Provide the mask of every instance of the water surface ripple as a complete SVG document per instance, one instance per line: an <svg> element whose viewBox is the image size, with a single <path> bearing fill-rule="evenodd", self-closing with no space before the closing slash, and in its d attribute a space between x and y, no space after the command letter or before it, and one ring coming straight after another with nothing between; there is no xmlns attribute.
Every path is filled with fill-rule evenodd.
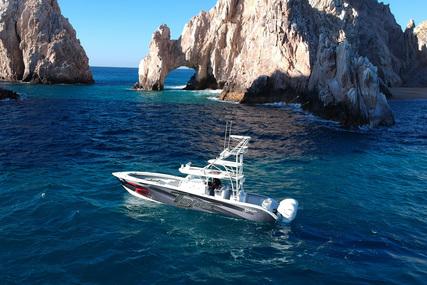
<svg viewBox="0 0 427 285"><path fill-rule="evenodd" d="M374 129L345 129L334 123L324 121L309 115L294 106L272 105L241 105L218 102L218 92L180 91L173 86L180 86L192 76L190 71L176 71L167 83L168 90L157 92L126 91L137 79L137 69L93 68L97 84L89 86L71 86L5 85L23 95L22 101L0 101L0 279L2 284L190 284L195 283L216 284L242 282L252 284L423 284L427 278L427 101L390 101L397 123L394 127ZM227 120L234 120L236 133L253 136L246 157L246 190L282 199L292 197L301 203L296 220L288 226L264 224L201 213L141 201L127 194L111 174L115 171L138 170L161 172L177 175L179 166L189 161L201 166L221 150L224 126Z"/></svg>

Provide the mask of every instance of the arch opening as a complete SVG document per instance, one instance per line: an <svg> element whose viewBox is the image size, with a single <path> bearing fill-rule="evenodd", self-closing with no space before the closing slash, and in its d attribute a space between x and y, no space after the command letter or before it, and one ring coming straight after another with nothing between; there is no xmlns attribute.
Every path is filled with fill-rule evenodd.
<svg viewBox="0 0 427 285"><path fill-rule="evenodd" d="M176 69L175 69L170 72L169 73L165 79L164 84L164 89L167 90L193 90L191 82L195 80L194 79L196 75L196 70L183 66L180 67Z"/></svg>

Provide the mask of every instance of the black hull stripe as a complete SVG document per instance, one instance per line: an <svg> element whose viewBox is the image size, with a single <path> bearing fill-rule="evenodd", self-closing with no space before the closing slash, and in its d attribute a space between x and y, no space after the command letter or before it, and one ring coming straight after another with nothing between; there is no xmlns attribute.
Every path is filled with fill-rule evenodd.
<svg viewBox="0 0 427 285"><path fill-rule="evenodd" d="M221 201L216 200L216 199L185 192L179 190L147 184L128 182L124 180L120 180L123 186L140 195L137 191L138 187L148 189L148 195L142 195L148 198L161 203L181 208L228 216L237 218L241 218L255 221L266 222L270 222L274 223L276 219L268 213L253 207L250 204L244 207Z"/></svg>

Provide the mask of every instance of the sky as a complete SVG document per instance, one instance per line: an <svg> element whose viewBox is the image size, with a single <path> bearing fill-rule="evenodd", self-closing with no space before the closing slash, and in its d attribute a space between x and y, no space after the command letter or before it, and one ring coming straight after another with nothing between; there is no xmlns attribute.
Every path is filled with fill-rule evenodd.
<svg viewBox="0 0 427 285"><path fill-rule="evenodd" d="M80 41L89 58L90 66L129 67L138 67L139 63L149 52L149 45L152 35L161 24L167 24L171 31L171 39L178 39L186 23L194 16L199 14L201 10L208 11L215 6L217 0L93 0L58 0L63 16L68 18L77 33L77 37ZM384 4L389 4L398 24L404 29L411 19L415 20L416 25L427 19L427 0L381 0Z"/></svg>

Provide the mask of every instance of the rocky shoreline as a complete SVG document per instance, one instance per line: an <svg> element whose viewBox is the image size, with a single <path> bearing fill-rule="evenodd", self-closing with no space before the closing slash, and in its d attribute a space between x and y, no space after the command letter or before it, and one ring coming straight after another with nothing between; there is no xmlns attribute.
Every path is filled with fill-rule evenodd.
<svg viewBox="0 0 427 285"><path fill-rule="evenodd" d="M17 93L11 90L4 89L1 85L0 87L0 100L5 100L9 99L12 100L18 100L20 99L20 95Z"/></svg>
<svg viewBox="0 0 427 285"><path fill-rule="evenodd" d="M416 88L406 87L403 87L399 88L391 88L390 90L393 96L388 99L389 100L427 100L427 88Z"/></svg>

